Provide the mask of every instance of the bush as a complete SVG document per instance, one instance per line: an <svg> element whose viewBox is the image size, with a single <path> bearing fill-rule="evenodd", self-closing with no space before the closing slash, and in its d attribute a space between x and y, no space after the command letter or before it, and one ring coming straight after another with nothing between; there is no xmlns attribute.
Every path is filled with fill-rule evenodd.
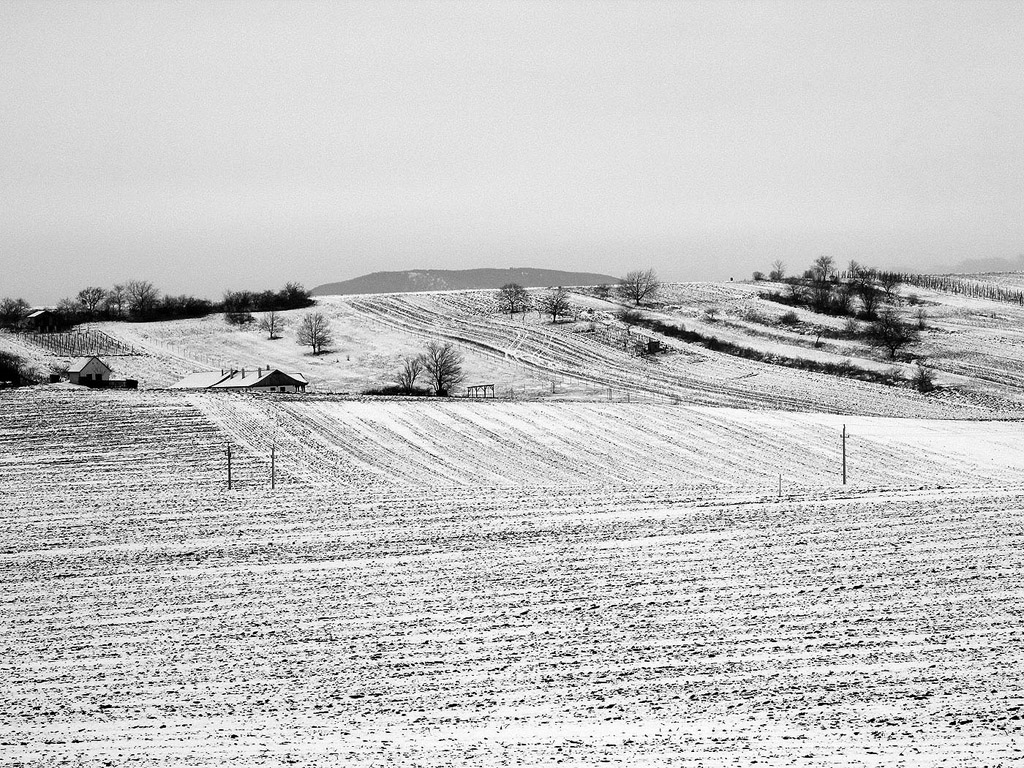
<svg viewBox="0 0 1024 768"><path fill-rule="evenodd" d="M248 312L229 312L225 314L225 320L230 325L239 326L243 326L254 322L254 316Z"/></svg>
<svg viewBox="0 0 1024 768"><path fill-rule="evenodd" d="M752 279L756 282L760 282L765 280L765 274L760 271L754 271L752 275Z"/></svg>
<svg viewBox="0 0 1024 768"><path fill-rule="evenodd" d="M11 353L0 351L0 387L5 386L20 387L41 382L41 377L37 371L28 367L22 357Z"/></svg>
<svg viewBox="0 0 1024 768"><path fill-rule="evenodd" d="M430 395L430 390L418 387L407 388L397 384L363 390L361 394L365 395L382 396L409 396L422 397Z"/></svg>
<svg viewBox="0 0 1024 768"><path fill-rule="evenodd" d="M779 323L783 325L792 326L796 325L800 322L799 317L795 311L788 311L779 318Z"/></svg>
<svg viewBox="0 0 1024 768"><path fill-rule="evenodd" d="M931 369L925 368L919 361L915 367L914 373L911 377L911 382L918 391L922 393L927 393L933 391L936 387L934 380L934 373Z"/></svg>

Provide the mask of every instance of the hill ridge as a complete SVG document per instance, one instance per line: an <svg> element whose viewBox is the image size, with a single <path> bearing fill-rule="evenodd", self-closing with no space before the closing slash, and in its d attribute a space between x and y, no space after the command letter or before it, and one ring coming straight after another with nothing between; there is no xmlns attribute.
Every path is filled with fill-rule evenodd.
<svg viewBox="0 0 1024 768"><path fill-rule="evenodd" d="M562 286L584 286L617 283L619 278L603 274L523 267L503 268L482 268L462 270L431 269L375 272L345 281L326 283L312 289L311 294L315 296L375 293L404 293L420 291L465 290L474 289L496 289L508 283L517 283L527 287Z"/></svg>

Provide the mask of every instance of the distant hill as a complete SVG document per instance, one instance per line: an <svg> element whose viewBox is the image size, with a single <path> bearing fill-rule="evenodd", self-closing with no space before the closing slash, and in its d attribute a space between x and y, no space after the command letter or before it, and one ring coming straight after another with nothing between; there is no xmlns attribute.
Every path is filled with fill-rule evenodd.
<svg viewBox="0 0 1024 768"><path fill-rule="evenodd" d="M481 289L498 288L508 283L517 283L526 287L567 286L585 286L617 283L619 279L608 275L528 268L509 268L505 269L434 270L416 270L372 273L345 281L322 284L312 289L312 295L347 295L352 294Z"/></svg>

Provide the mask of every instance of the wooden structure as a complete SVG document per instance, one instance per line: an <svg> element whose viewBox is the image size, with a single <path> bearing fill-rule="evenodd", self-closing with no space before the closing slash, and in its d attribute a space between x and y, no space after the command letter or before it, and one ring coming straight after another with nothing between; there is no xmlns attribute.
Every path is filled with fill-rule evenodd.
<svg viewBox="0 0 1024 768"><path fill-rule="evenodd" d="M112 370L109 366L97 357L81 357L73 360L68 369L68 378L71 384L90 386L101 386L110 381Z"/></svg>
<svg viewBox="0 0 1024 768"><path fill-rule="evenodd" d="M66 319L61 315L49 309L38 309L28 314L23 321L23 325L24 329L31 332L44 333L52 333L66 331L70 326Z"/></svg>
<svg viewBox="0 0 1024 768"><path fill-rule="evenodd" d="M495 384L480 384L467 387L467 397L476 398L495 398Z"/></svg>

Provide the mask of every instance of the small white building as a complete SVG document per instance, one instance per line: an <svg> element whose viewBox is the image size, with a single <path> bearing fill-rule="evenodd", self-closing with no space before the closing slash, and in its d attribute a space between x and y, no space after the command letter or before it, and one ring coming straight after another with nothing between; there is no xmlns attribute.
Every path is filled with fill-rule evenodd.
<svg viewBox="0 0 1024 768"><path fill-rule="evenodd" d="M278 369L266 368L257 368L218 372L199 372L191 374L171 387L173 388L192 389L245 390L249 391L290 393L305 392L308 382L302 374L283 372Z"/></svg>
<svg viewBox="0 0 1024 768"><path fill-rule="evenodd" d="M70 383L88 386L110 381L112 369L96 356L77 358L73 360L68 369L68 376Z"/></svg>

